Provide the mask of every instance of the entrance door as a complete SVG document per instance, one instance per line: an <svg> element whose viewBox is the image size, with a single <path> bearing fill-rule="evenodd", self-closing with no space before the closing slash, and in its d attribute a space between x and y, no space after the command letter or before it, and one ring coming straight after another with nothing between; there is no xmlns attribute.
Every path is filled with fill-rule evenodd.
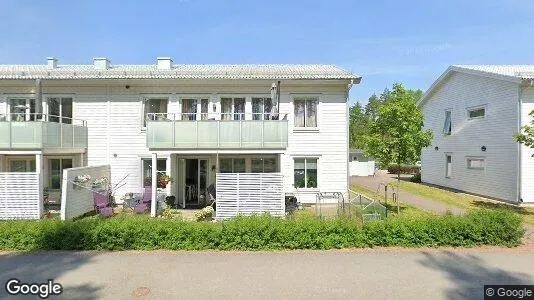
<svg viewBox="0 0 534 300"><path fill-rule="evenodd" d="M208 174L208 159L186 159L185 162L184 174L183 179L184 177L183 183L184 189L182 206L186 208L186 205L199 205L200 200L201 196L205 196L207 186Z"/></svg>
<svg viewBox="0 0 534 300"><path fill-rule="evenodd" d="M70 158L59 158L57 159L49 159L50 181L49 186L51 190L60 190L61 188L62 177L63 169L69 168L73 168L73 160Z"/></svg>

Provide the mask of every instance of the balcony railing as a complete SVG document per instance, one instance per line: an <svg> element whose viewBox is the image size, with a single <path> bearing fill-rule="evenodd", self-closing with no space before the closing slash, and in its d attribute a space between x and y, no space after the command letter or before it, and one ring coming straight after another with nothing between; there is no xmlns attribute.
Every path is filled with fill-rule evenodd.
<svg viewBox="0 0 534 300"><path fill-rule="evenodd" d="M44 114L30 113L12 113L10 114L0 114L0 149L7 149L11 150L24 149L57 149L80 148L87 148L87 129L86 122L81 120L58 116Z"/></svg>
<svg viewBox="0 0 534 300"><path fill-rule="evenodd" d="M147 118L147 144L149 148L189 149L287 149L288 134L287 119L270 118L268 114L246 114L242 113L224 114L206 114L194 113L172 114L156 114L148 113Z"/></svg>

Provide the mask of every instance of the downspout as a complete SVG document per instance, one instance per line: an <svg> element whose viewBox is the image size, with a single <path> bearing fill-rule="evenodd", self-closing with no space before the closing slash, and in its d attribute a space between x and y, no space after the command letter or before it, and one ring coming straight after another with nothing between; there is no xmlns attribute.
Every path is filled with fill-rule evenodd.
<svg viewBox="0 0 534 300"><path fill-rule="evenodd" d="M346 93L346 115L347 125L346 123L347 131L347 145L346 149L347 149L346 155L346 159L347 181L347 189L347 194L349 189L350 191L350 161L349 163L350 155L350 119L349 98L349 93L354 83L355 82L352 78L347 86ZM348 194L349 199L350 198L350 194Z"/></svg>

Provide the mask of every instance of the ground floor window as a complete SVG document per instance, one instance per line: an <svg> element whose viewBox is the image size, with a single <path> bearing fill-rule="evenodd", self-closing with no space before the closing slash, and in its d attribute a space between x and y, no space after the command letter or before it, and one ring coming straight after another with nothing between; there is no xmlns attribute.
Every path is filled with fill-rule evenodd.
<svg viewBox="0 0 534 300"><path fill-rule="evenodd" d="M467 168L471 169L475 169L484 170L485 168L485 158L481 157L468 157L467 160Z"/></svg>
<svg viewBox="0 0 534 300"><path fill-rule="evenodd" d="M265 158L252 158L251 161L251 172L254 173L270 173L277 172L277 169L276 158L267 158L263 157Z"/></svg>
<svg viewBox="0 0 534 300"><path fill-rule="evenodd" d="M452 156L453 155L449 154L444 155L446 156L445 175L446 178L451 178L452 174Z"/></svg>
<svg viewBox="0 0 534 300"><path fill-rule="evenodd" d="M142 159L142 170L143 186L150 186L151 184L152 168L152 159ZM166 159L157 159L157 164L156 168L157 172L157 177L161 176L166 175Z"/></svg>
<svg viewBox="0 0 534 300"><path fill-rule="evenodd" d="M9 172L36 172L36 163L35 159L26 158L28 159L20 158L18 158L16 159L10 159L9 162Z"/></svg>
<svg viewBox="0 0 534 300"><path fill-rule="evenodd" d="M318 188L317 171L318 167L317 166L318 158L294 158L294 186L297 188Z"/></svg>
<svg viewBox="0 0 534 300"><path fill-rule="evenodd" d="M73 160L70 158L60 158L56 159L49 159L50 181L50 189L55 190L59 190L61 187L61 185L63 169L70 168L74 167L73 166Z"/></svg>
<svg viewBox="0 0 534 300"><path fill-rule="evenodd" d="M219 165L220 173L245 173L246 171L246 163L245 158L221 158L219 161Z"/></svg>

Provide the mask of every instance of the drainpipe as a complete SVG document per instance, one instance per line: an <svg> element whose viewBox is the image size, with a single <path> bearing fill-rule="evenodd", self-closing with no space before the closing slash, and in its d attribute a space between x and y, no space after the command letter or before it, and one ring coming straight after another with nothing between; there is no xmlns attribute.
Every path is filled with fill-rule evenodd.
<svg viewBox="0 0 534 300"><path fill-rule="evenodd" d="M35 105L36 121L40 115L41 113L42 115L42 103L43 105L42 98L42 80L40 79L36 79L35 94L36 94L35 101Z"/></svg>
<svg viewBox="0 0 534 300"><path fill-rule="evenodd" d="M347 122L346 126L347 130L347 136L346 134L347 142L346 162L347 178L347 189L350 189L350 165L349 161L350 157L350 118L349 97L349 93L354 83L355 82L352 78L347 86L346 93L346 116ZM350 199L350 195L349 193L349 197Z"/></svg>

